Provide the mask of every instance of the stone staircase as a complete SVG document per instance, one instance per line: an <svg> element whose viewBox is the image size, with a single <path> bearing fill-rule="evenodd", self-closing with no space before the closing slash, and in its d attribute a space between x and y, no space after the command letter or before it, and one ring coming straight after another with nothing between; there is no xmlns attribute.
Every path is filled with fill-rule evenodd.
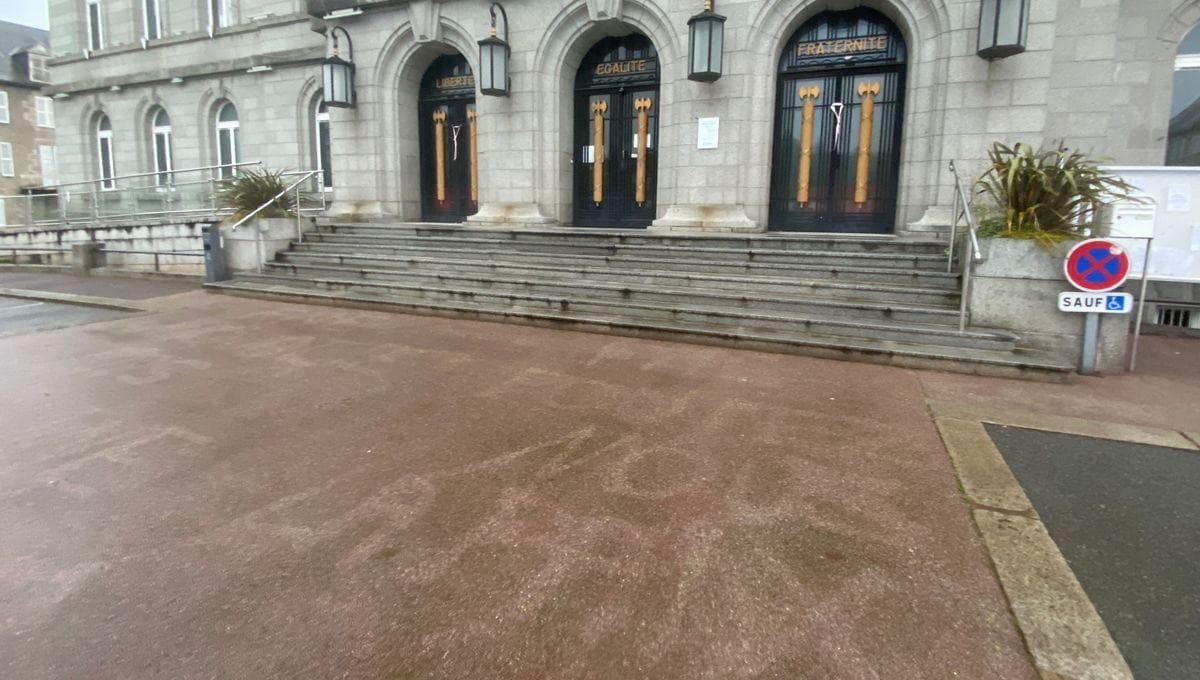
<svg viewBox="0 0 1200 680"><path fill-rule="evenodd" d="M807 235L683 236L597 229L485 230L438 224L326 223L265 265L261 275L245 275L207 287L214 291L259 297L531 324L542 326L714 344L981 374L1063 381L1073 369L1055 358L1022 347L1019 338L1002 330L974 328L958 333L959 277L945 272L945 245L943 241L881 237L830 237Z"/></svg>

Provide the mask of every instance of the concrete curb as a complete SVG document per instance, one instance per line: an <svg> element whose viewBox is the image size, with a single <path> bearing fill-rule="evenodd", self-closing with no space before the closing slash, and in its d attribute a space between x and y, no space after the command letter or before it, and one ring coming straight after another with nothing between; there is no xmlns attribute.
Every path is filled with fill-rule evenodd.
<svg viewBox="0 0 1200 680"><path fill-rule="evenodd" d="M1197 448L1179 433L1017 412L983 413L955 403L930 401L929 407L952 461L974 521L995 568L1001 586L1039 673L1044 679L1097 680L1133 680L1133 674L1096 609L1036 513L1035 509L984 428L986 422L1142 443L1168 441L1176 448Z"/></svg>
<svg viewBox="0 0 1200 680"><path fill-rule="evenodd" d="M936 419L945 418L978 422L986 422L1038 430L1071 434L1130 443L1200 451L1200 440L1188 433L1171 430L1092 421L1078 418L1002 409L992 409L982 410L977 407L963 405L956 402L930 401L929 406Z"/></svg>
<svg viewBox="0 0 1200 680"><path fill-rule="evenodd" d="M139 312L149 311L150 307L142 301L135 301L113 298L90 296L66 293L7 288L0 288L0 297L6 297L35 300L109 309L118 311Z"/></svg>

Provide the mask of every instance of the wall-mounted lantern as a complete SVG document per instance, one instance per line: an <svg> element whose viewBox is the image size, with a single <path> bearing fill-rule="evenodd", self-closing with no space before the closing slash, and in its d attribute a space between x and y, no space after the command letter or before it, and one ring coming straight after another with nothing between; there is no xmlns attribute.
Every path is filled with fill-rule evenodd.
<svg viewBox="0 0 1200 680"><path fill-rule="evenodd" d="M722 71L723 49L723 30L726 17L716 14L712 10L712 0L705 0L703 12L689 18L689 79L702 82L713 82L720 78Z"/></svg>
<svg viewBox="0 0 1200 680"><path fill-rule="evenodd" d="M990 61L1018 54L1024 52L1028 28L1029 0L981 0L981 6L977 55Z"/></svg>
<svg viewBox="0 0 1200 680"><path fill-rule="evenodd" d="M356 105L356 94L354 86L355 65L353 61L353 51L351 38L344 28L337 26L332 29L329 34L333 42L331 55L322 62L323 88L323 98L326 105L335 107L352 108ZM338 47L338 30L344 36L347 44L349 60L340 59Z"/></svg>
<svg viewBox="0 0 1200 680"><path fill-rule="evenodd" d="M479 66L479 81L481 93L485 95L509 96L511 83L509 69L511 49L508 43L509 21L506 12L500 3L494 1L490 7L491 24L489 37L478 41L480 53ZM497 38L496 13L498 8L504 20L504 39Z"/></svg>

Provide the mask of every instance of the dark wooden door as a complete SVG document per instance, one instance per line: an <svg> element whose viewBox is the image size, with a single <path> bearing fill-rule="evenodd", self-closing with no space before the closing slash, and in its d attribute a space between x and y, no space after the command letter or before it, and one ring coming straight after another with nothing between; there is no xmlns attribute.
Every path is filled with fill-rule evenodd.
<svg viewBox="0 0 1200 680"><path fill-rule="evenodd" d="M660 103L656 54L650 41L642 35L602 40L589 52L581 65L576 84L573 161L574 173L574 226L637 228L649 226L656 214L658 123Z"/></svg>
<svg viewBox="0 0 1200 680"><path fill-rule="evenodd" d="M894 70L819 74L784 80L780 86L780 102L772 176L771 227L782 230L859 233L890 233L894 224L899 161L900 121L902 98L902 76Z"/></svg>
<svg viewBox="0 0 1200 680"><path fill-rule="evenodd" d="M434 222L461 222L478 210L478 179L476 145L477 124L474 94L475 82L465 59L458 54L437 58L423 79L418 110L422 220Z"/></svg>
<svg viewBox="0 0 1200 680"><path fill-rule="evenodd" d="M804 25L792 37L781 58L774 132L769 221L772 230L859 233L891 233L896 219L905 77L905 44L894 24L874 10L859 9L841 12L823 12Z"/></svg>

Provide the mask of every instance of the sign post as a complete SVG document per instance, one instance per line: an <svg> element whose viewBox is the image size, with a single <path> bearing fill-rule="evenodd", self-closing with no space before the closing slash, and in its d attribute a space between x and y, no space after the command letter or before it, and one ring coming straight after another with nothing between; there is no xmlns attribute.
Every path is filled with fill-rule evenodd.
<svg viewBox="0 0 1200 680"><path fill-rule="evenodd" d="M1127 278L1129 271L1129 259L1123 248L1108 239L1089 239L1075 245L1069 252L1064 263L1064 270L1067 280L1084 294L1067 292L1059 295L1059 309L1063 311L1086 312L1084 329L1080 372L1085 375L1095 373L1100 319L1100 313L1127 313L1132 307L1130 296L1126 294L1104 294L1121 286Z"/></svg>

